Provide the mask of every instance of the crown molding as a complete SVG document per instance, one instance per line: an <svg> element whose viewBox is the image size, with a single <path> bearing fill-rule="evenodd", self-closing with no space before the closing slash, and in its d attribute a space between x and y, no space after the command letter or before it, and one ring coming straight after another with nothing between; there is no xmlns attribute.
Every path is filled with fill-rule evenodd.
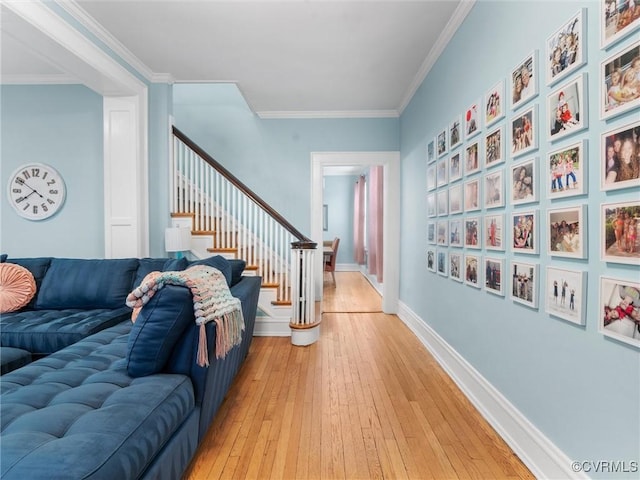
<svg viewBox="0 0 640 480"><path fill-rule="evenodd" d="M438 38L422 65L408 89L398 109L401 114L408 105L418 89L424 81L433 66L443 52L454 35L462 24L464 20L475 4L476 0L462 0L459 4L454 13Z"/></svg>
<svg viewBox="0 0 640 480"><path fill-rule="evenodd" d="M348 118L398 118L400 113L396 110L365 110L361 111L262 111L256 112L259 118L264 119L325 119Z"/></svg>

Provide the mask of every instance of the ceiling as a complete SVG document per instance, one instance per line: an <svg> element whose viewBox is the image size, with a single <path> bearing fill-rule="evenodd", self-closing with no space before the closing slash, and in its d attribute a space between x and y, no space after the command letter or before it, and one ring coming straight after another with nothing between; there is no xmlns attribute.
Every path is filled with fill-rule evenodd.
<svg viewBox="0 0 640 480"><path fill-rule="evenodd" d="M152 81L195 82L232 82L237 84L252 110L262 117L379 117L399 115L473 4L472 0L396 0L392 1L266 0L201 0L197 1L175 0L79 0L58 3L92 33ZM20 41L15 26L4 28L13 16L2 14L0 80L4 83L67 83L75 80L41 45L35 46Z"/></svg>

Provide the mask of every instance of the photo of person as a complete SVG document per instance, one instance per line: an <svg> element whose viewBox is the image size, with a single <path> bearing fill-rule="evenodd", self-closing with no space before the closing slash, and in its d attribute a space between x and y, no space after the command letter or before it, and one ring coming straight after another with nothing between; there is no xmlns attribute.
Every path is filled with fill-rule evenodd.
<svg viewBox="0 0 640 480"><path fill-rule="evenodd" d="M459 253L451 252L449 255L450 264L449 271L450 278L456 281L461 282L463 281L461 264L462 266L462 255Z"/></svg>
<svg viewBox="0 0 640 480"><path fill-rule="evenodd" d="M600 302L599 331L606 335L639 348L640 348L640 285L636 282L620 279L611 278L602 276L600 280Z"/></svg>
<svg viewBox="0 0 640 480"><path fill-rule="evenodd" d="M453 247L462 247L463 243L462 244L463 236L463 226L462 219L449 220L449 232L450 238L449 245Z"/></svg>
<svg viewBox="0 0 640 480"><path fill-rule="evenodd" d="M546 270L545 309L549 314L569 321L576 324L581 325L585 325L585 317L584 312L586 304L584 294L586 287L586 272L564 269L548 266Z"/></svg>
<svg viewBox="0 0 640 480"><path fill-rule="evenodd" d="M452 122L449 128L449 149L452 150L460 144L462 140L461 121L460 117L456 117Z"/></svg>
<svg viewBox="0 0 640 480"><path fill-rule="evenodd" d="M466 111L465 116L465 134L467 139L471 138L480 132L480 101L477 101L470 106Z"/></svg>
<svg viewBox="0 0 640 480"><path fill-rule="evenodd" d="M582 140L577 143L570 145L549 153L547 159L547 170L548 174L547 195L550 198L568 197L582 194L586 192L585 170L588 163L582 160L586 158L586 140Z"/></svg>
<svg viewBox="0 0 640 480"><path fill-rule="evenodd" d="M501 280L502 275L504 260L495 258L485 257L485 277L484 282L486 291L500 296L504 295L502 279Z"/></svg>
<svg viewBox="0 0 640 480"><path fill-rule="evenodd" d="M480 240L479 223L479 217L471 217L464 220L465 229L464 234L465 235L464 246L470 248L481 248Z"/></svg>
<svg viewBox="0 0 640 480"><path fill-rule="evenodd" d="M480 210L480 186L479 179L475 179L470 181L465 182L464 187L464 210L469 211Z"/></svg>
<svg viewBox="0 0 640 480"><path fill-rule="evenodd" d="M439 274L443 276L447 276L447 272L448 262L447 253L449 253L445 250L438 250L437 253L437 270Z"/></svg>
<svg viewBox="0 0 640 480"><path fill-rule="evenodd" d="M533 150L537 148L537 140L536 105L511 121L511 153L513 157L518 156Z"/></svg>
<svg viewBox="0 0 640 480"><path fill-rule="evenodd" d="M458 180L462 177L462 172L461 153L457 152L456 154L452 155L449 161L449 181L452 182Z"/></svg>
<svg viewBox="0 0 640 480"><path fill-rule="evenodd" d="M622 52L615 54L602 62L600 74L601 90L601 99L600 106L602 119L607 119L634 108L640 106L640 41L638 41Z"/></svg>
<svg viewBox="0 0 640 480"><path fill-rule="evenodd" d="M433 250L427 250L427 266L428 270L435 273L436 272L435 257L435 251Z"/></svg>
<svg viewBox="0 0 640 480"><path fill-rule="evenodd" d="M431 163L435 161L436 156L435 155L435 140L431 140L427 145L427 163Z"/></svg>
<svg viewBox="0 0 640 480"><path fill-rule="evenodd" d="M504 93L505 89L504 80L500 80L497 84L492 87L485 95L485 126L488 127L500 119L504 116Z"/></svg>
<svg viewBox="0 0 640 480"><path fill-rule="evenodd" d="M520 212L512 214L512 246L514 252L521 253L533 254L537 253L537 240L536 236L537 222L537 212Z"/></svg>
<svg viewBox="0 0 640 480"><path fill-rule="evenodd" d="M501 169L485 174L484 179L484 205L487 209L505 206L504 205L504 196L503 192L504 188L503 169Z"/></svg>
<svg viewBox="0 0 640 480"><path fill-rule="evenodd" d="M487 168L494 166L504 161L504 144L502 140L503 138L503 127L501 126L488 134L485 138L485 164Z"/></svg>
<svg viewBox="0 0 640 480"><path fill-rule="evenodd" d="M640 151L640 120L634 123L603 134L601 143L603 150L601 153L602 162L601 167L602 177L602 190L609 190L631 187L640 185L640 158L638 154Z"/></svg>
<svg viewBox="0 0 640 480"><path fill-rule="evenodd" d="M632 264L640 264L640 242L639 238L640 228L640 200L630 202L606 204L602 205L601 222L601 256L604 261L610 262Z"/></svg>
<svg viewBox="0 0 640 480"><path fill-rule="evenodd" d="M601 47L608 47L620 40L633 31L640 27L640 12L637 7L639 6L637 0L601 0Z"/></svg>
<svg viewBox="0 0 640 480"><path fill-rule="evenodd" d="M432 244L436 244L436 226L435 222L428 222L427 225L427 243Z"/></svg>
<svg viewBox="0 0 640 480"><path fill-rule="evenodd" d="M436 233L436 241L438 245L444 246L448 245L448 228L449 224L447 220L438 220L437 224Z"/></svg>
<svg viewBox="0 0 640 480"><path fill-rule="evenodd" d="M461 213L463 209L462 200L462 184L458 184L449 188L449 214Z"/></svg>
<svg viewBox="0 0 640 480"><path fill-rule="evenodd" d="M444 130L437 135L437 151L438 157L440 157L445 154L447 153L447 132L448 131Z"/></svg>
<svg viewBox="0 0 640 480"><path fill-rule="evenodd" d="M581 205L560 209L552 209L548 210L548 253L552 256L559 256L577 258L584 258L586 254L586 226L584 223L586 220L586 205Z"/></svg>
<svg viewBox="0 0 640 480"><path fill-rule="evenodd" d="M585 23L586 15L586 9L582 8L546 40L546 61L547 83L551 84L565 77L579 67L584 64L583 51L583 27Z"/></svg>
<svg viewBox="0 0 640 480"><path fill-rule="evenodd" d="M478 267L479 267L480 257L475 255L468 255L470 254L464 256L465 264L465 284L478 288L481 286Z"/></svg>
<svg viewBox="0 0 640 480"><path fill-rule="evenodd" d="M438 187L446 185L448 181L448 162L445 157L437 162L436 169L436 183Z"/></svg>
<svg viewBox="0 0 640 480"><path fill-rule="evenodd" d="M535 202L537 201L537 177L536 172L537 158L532 158L511 166L511 203L515 205L520 204Z"/></svg>
<svg viewBox="0 0 640 480"><path fill-rule="evenodd" d="M484 234L486 239L485 244L485 248L488 250L493 250L504 251L503 235L504 227L504 217L503 213L498 215L486 215L484 218Z"/></svg>
<svg viewBox="0 0 640 480"><path fill-rule="evenodd" d="M553 141L586 128L588 124L583 94L586 83L586 73L551 93L547 98L548 124L548 132L550 140Z"/></svg>
<svg viewBox="0 0 640 480"><path fill-rule="evenodd" d="M479 153L479 149L478 142L476 142L467 146L465 150L465 174L469 175L479 171L480 167L478 155Z"/></svg>
<svg viewBox="0 0 640 480"><path fill-rule="evenodd" d="M537 308L537 265L518 262L512 262L511 267L511 298L515 301L533 308Z"/></svg>
<svg viewBox="0 0 640 480"><path fill-rule="evenodd" d="M511 77L511 103L512 109L516 109L533 98L537 95L537 51L526 57L524 61L517 66L512 72Z"/></svg>

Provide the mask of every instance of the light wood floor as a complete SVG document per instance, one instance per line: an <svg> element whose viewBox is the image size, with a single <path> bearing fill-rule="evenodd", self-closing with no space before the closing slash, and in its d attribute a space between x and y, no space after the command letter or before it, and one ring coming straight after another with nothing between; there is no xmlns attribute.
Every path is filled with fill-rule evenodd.
<svg viewBox="0 0 640 480"><path fill-rule="evenodd" d="M454 479L460 478L499 479L533 478L532 474L478 413L417 339L395 315L380 313L380 298L359 273L336 272L337 288L325 281L324 312L321 327L321 339L309 347L293 347L288 338L255 337L246 361L184 478L189 480L218 479ZM371 313L349 313L354 311L367 311Z"/></svg>

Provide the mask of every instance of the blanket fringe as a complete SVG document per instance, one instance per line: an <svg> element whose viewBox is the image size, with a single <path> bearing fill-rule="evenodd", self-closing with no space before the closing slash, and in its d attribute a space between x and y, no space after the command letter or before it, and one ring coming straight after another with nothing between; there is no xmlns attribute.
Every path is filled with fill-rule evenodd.
<svg viewBox="0 0 640 480"><path fill-rule="evenodd" d="M208 353L206 331L206 327L204 323L200 325L199 340L198 345L197 360L197 364L202 367L208 367L209 365Z"/></svg>

